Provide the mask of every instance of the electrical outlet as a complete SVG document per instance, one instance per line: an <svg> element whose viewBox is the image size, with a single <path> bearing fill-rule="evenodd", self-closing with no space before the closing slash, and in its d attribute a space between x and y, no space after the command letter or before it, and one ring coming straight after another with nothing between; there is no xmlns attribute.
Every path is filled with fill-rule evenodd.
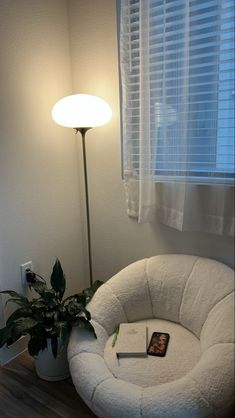
<svg viewBox="0 0 235 418"><path fill-rule="evenodd" d="M29 261L27 262L23 264L22 263L20 267L21 269L21 277L22 285L24 289L27 287L26 275L26 271L29 269L33 271L33 265L32 261Z"/></svg>

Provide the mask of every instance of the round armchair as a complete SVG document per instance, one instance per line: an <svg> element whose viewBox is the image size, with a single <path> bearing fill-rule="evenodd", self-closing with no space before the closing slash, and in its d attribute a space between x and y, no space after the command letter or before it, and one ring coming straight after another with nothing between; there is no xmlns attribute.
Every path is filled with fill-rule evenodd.
<svg viewBox="0 0 235 418"><path fill-rule="evenodd" d="M88 332L74 329L71 335L68 351L68 356L72 378L78 393L97 416L103 418L179 418L230 417L234 404L234 281L233 270L221 263L210 259L183 255L161 255L133 263L118 273L99 288L88 307L92 317L97 336L97 340ZM125 358L117 359L115 349L112 345L112 334L119 323L142 321L146 323L149 340L153 331L168 332L170 337L167 353L165 357L148 356L143 358Z"/></svg>

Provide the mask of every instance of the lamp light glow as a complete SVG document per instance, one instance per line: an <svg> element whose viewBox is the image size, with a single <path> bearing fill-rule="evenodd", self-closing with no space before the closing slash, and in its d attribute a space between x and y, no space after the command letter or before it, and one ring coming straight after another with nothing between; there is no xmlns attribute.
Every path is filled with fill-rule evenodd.
<svg viewBox="0 0 235 418"><path fill-rule="evenodd" d="M112 111L110 107L104 100L99 97L91 95L85 94L76 94L67 96L59 100L54 106L52 110L52 117L54 121L58 124L62 126L76 129L77 128L91 128L103 125L107 123L111 119L112 115Z"/></svg>

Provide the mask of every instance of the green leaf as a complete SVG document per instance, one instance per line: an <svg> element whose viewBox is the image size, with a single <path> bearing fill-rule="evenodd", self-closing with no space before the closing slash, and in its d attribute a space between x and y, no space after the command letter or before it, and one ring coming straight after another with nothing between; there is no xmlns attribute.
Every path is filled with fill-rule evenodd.
<svg viewBox="0 0 235 418"><path fill-rule="evenodd" d="M58 336L61 340L61 344L60 351L61 352L67 343L68 341L68 337L70 332L72 328L70 324L64 321L61 321L56 324L56 331Z"/></svg>
<svg viewBox="0 0 235 418"><path fill-rule="evenodd" d="M79 293L69 296L65 299L64 298L63 305L64 305L68 303L68 302L72 300L76 300L76 301L84 306L86 305L86 298L84 294L82 293Z"/></svg>
<svg viewBox="0 0 235 418"><path fill-rule="evenodd" d="M47 341L46 339L42 339L35 337L31 337L28 343L28 351L31 356L37 356L41 350L45 349L47 346Z"/></svg>
<svg viewBox="0 0 235 418"><path fill-rule="evenodd" d="M56 329L58 337L60 337L61 338L64 334L68 334L68 326L69 324L67 322L63 321L58 321L56 325Z"/></svg>
<svg viewBox="0 0 235 418"><path fill-rule="evenodd" d="M23 307L25 307L29 306L29 301L28 303L27 299L17 298L11 298L7 300L5 305L6 305L11 302Z"/></svg>
<svg viewBox="0 0 235 418"><path fill-rule="evenodd" d="M42 308L46 307L45 301L41 298L40 298L33 300L31 304L32 308Z"/></svg>
<svg viewBox="0 0 235 418"><path fill-rule="evenodd" d="M51 344L52 352L55 359L57 357L58 349L58 340L57 336L52 336L51 339Z"/></svg>
<svg viewBox="0 0 235 418"><path fill-rule="evenodd" d="M94 328L90 322L85 318L83 317L78 317L80 318L76 318L72 325L75 326L77 326L82 329L86 329L91 332L95 336L93 337L97 338Z"/></svg>
<svg viewBox="0 0 235 418"><path fill-rule="evenodd" d="M47 311L49 312L44 312L43 317L43 323L46 328L51 329L53 328L56 316L57 316L57 312L51 311Z"/></svg>
<svg viewBox="0 0 235 418"><path fill-rule="evenodd" d="M7 346L9 346L19 339L22 335L22 333L16 330L14 324L15 323L8 325L0 330L0 348L7 344Z"/></svg>
<svg viewBox="0 0 235 418"><path fill-rule="evenodd" d="M6 291L1 291L0 293L4 294L8 294L10 296L14 298L23 299L27 301L27 298L24 296L23 295L11 290L4 290Z"/></svg>
<svg viewBox="0 0 235 418"><path fill-rule="evenodd" d="M52 287L55 291L55 292L59 293L60 298L61 300L64 294L66 285L65 278L59 259L57 259L54 265L51 277L51 283Z"/></svg>
<svg viewBox="0 0 235 418"><path fill-rule="evenodd" d="M0 330L0 348L4 346L11 337L11 327L5 327L1 329Z"/></svg>
<svg viewBox="0 0 235 418"><path fill-rule="evenodd" d="M21 314L18 311L16 315L15 311L10 318L9 322L7 323L6 327L1 330L0 331L0 346L4 345L6 342L8 346L9 345L16 341L23 335L24 335L28 334L31 328L35 326L38 322L33 319L29 317L17 317ZM13 314L15 317L14 321L13 318Z"/></svg>
<svg viewBox="0 0 235 418"><path fill-rule="evenodd" d="M80 304L77 304L77 311L73 313L75 314L73 315L80 315L81 317L81 313L84 313L87 320L91 320L91 315L89 311L84 307ZM69 309L69 313L71 313L70 311Z"/></svg>
<svg viewBox="0 0 235 418"><path fill-rule="evenodd" d="M103 282L98 280L94 282L92 286L86 289L82 292L84 294L86 299L86 303L87 303L91 300L95 293L98 289L103 283Z"/></svg>
<svg viewBox="0 0 235 418"><path fill-rule="evenodd" d="M28 331L36 325L39 324L37 323L39 322L32 318L20 318L16 320L14 324L14 331L18 333L24 334L28 333Z"/></svg>
<svg viewBox="0 0 235 418"><path fill-rule="evenodd" d="M46 306L47 305L50 303L52 303L57 304L56 299L56 295L54 291L55 290L48 290L44 291L41 295L41 297L44 301Z"/></svg>
<svg viewBox="0 0 235 418"><path fill-rule="evenodd" d="M4 290L6 291L1 291L0 293L8 295L12 297L6 301L6 305L10 302L16 303L17 304L21 306L27 306L29 304L28 299L24 296L14 291L8 290Z"/></svg>
<svg viewBox="0 0 235 418"><path fill-rule="evenodd" d="M81 313L81 308L83 308L83 306L82 306L78 303L77 302L74 298L73 300L70 300L70 301L66 307L67 310L70 315L75 316L79 313Z"/></svg>
<svg viewBox="0 0 235 418"><path fill-rule="evenodd" d="M37 321L39 322L37 323L42 323L44 322L45 314L45 310L40 308L33 308L33 312L32 317Z"/></svg>
<svg viewBox="0 0 235 418"><path fill-rule="evenodd" d="M30 284L30 289L33 288L41 297L45 291L48 290L46 283L43 282L37 279L36 280L35 282Z"/></svg>
<svg viewBox="0 0 235 418"><path fill-rule="evenodd" d="M84 308L82 309L87 319L87 320L91 320L91 316L90 312L86 309Z"/></svg>
<svg viewBox="0 0 235 418"><path fill-rule="evenodd" d="M116 343L119 332L120 326L119 324L115 329L113 336L112 347L114 347Z"/></svg>
<svg viewBox="0 0 235 418"><path fill-rule="evenodd" d="M16 320L23 317L25 318L27 317L31 317L32 315L32 311L31 309L19 308L13 312L8 318L6 323L8 326L14 322Z"/></svg>

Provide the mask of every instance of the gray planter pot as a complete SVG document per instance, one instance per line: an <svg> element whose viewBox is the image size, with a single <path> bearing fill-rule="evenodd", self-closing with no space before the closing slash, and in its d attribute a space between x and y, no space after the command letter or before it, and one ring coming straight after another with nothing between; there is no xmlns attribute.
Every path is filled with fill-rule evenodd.
<svg viewBox="0 0 235 418"><path fill-rule="evenodd" d="M48 347L39 353L39 354L35 359L36 372L39 377L45 380L50 381L57 381L66 379L70 376L69 367L67 357L67 344L64 348L60 353L60 341L58 345L59 348L57 358L55 359L52 353L51 344L50 338L47 342Z"/></svg>

